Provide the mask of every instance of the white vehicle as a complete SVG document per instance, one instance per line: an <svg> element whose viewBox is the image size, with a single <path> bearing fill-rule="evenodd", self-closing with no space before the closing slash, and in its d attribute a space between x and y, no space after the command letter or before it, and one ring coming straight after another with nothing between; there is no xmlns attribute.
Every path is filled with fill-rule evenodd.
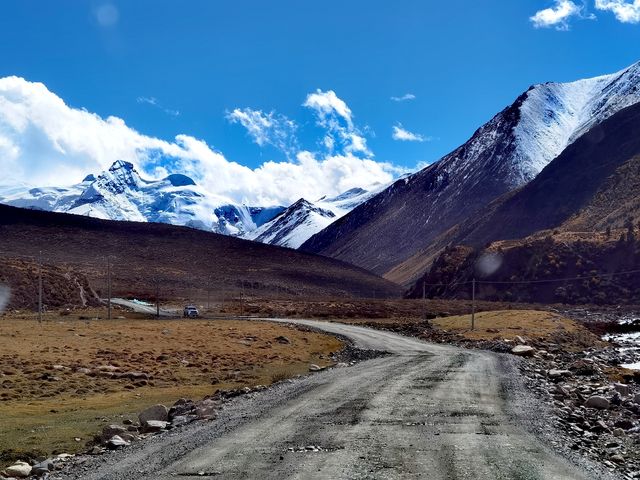
<svg viewBox="0 0 640 480"><path fill-rule="evenodd" d="M186 318L195 318L199 316L199 312L196 306L194 305L189 305L184 307L183 313L183 317Z"/></svg>

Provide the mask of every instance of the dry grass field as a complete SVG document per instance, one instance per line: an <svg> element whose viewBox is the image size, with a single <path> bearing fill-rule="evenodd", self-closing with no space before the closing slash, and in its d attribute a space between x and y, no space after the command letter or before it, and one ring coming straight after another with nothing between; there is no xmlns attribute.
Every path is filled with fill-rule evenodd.
<svg viewBox="0 0 640 480"><path fill-rule="evenodd" d="M544 311L520 310L509 310L507 311L491 311L476 313L475 318L475 329L471 330L471 315L460 315L433 319L432 324L438 328L460 334L471 340L513 339L517 336L525 336L531 339L546 338L556 333L571 333L584 329L573 321L555 313Z"/></svg>
<svg viewBox="0 0 640 480"><path fill-rule="evenodd" d="M451 315L430 319L427 325L423 318L386 318L370 319L360 318L339 320L349 323L395 331L403 334L417 336L428 341L441 338L446 335L449 341L464 340L472 341L513 340L519 336L531 341L549 341L563 344L567 350L581 350L586 346L594 346L601 345L599 338L578 322L553 312L542 310L521 309L507 310L490 310L477 312L475 316L475 329L471 328L471 314Z"/></svg>
<svg viewBox="0 0 640 480"><path fill-rule="evenodd" d="M0 450L0 463L9 460L21 451L39 451L43 453L78 451L106 423L132 418L145 407L158 402L169 404L181 397L200 398L218 389L271 383L275 380L306 372L310 363L325 365L330 363L329 353L341 350L342 343L333 337L268 322L225 320L151 320L139 318L121 318L111 321L91 319L105 312L82 311L66 316L48 314L40 325L33 314L6 314L0 317Z"/></svg>

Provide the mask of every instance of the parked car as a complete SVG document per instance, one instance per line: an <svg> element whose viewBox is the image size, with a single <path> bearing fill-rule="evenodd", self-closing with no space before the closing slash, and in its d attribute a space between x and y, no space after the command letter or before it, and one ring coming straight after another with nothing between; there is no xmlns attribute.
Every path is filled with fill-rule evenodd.
<svg viewBox="0 0 640 480"><path fill-rule="evenodd" d="M199 312L196 306L192 305L189 305L184 307L183 313L183 317L188 318L195 318L199 316Z"/></svg>

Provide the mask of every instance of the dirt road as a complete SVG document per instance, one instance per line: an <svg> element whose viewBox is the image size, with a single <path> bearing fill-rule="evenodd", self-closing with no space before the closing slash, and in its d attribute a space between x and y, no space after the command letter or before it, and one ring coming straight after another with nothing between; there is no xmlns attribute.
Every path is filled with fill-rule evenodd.
<svg viewBox="0 0 640 480"><path fill-rule="evenodd" d="M214 422L187 427L94 462L88 462L76 478L97 479L255 478L262 479L358 479L362 478L495 479L584 479L603 478L588 465L577 466L552 451L523 427L542 413L538 405L511 380L515 372L510 361L493 354L425 343L390 333L346 325L307 321L298 322L348 337L359 347L389 351L392 355L364 362L353 367L334 369L243 398L228 406Z"/></svg>

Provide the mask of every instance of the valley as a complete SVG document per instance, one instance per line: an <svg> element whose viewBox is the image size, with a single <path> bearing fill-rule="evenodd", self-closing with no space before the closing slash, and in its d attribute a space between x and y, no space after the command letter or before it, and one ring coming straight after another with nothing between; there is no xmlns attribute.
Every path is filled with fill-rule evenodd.
<svg viewBox="0 0 640 480"><path fill-rule="evenodd" d="M408 131L399 120L392 126L392 140L423 145L422 159L413 170L373 154L374 127L356 123L350 107L332 90L310 92L300 105L314 116L300 125L274 110L225 109L226 122L242 126L255 145L287 158L279 163L269 157L253 168L229 160L204 140L178 134L172 142L140 135L121 120L70 107L43 85L15 77L0 79L0 160L11 163L0 182L0 455L1 478L97 479L240 478L443 478L629 479L640 478L640 145L640 62L613 73L574 81L537 83L525 90L457 147L433 162L425 151L438 138ZM40 156L32 179L19 169L29 160L21 152L52 140L55 159L73 152L66 183L48 182L65 175L38 175L50 165ZM45 115L26 121L22 116L35 107L56 110L64 128L51 137L39 126ZM131 149L93 137L90 128L125 130ZM298 127L322 132L307 151L298 144ZM65 116L81 118L88 131L67 137ZM91 156L93 146L105 144L111 149L97 160ZM416 96L390 97L398 111ZM69 180L88 164L93 168L78 184ZM140 97L137 103L162 108L155 97ZM19 144L6 139L9 134L27 138Z"/></svg>

